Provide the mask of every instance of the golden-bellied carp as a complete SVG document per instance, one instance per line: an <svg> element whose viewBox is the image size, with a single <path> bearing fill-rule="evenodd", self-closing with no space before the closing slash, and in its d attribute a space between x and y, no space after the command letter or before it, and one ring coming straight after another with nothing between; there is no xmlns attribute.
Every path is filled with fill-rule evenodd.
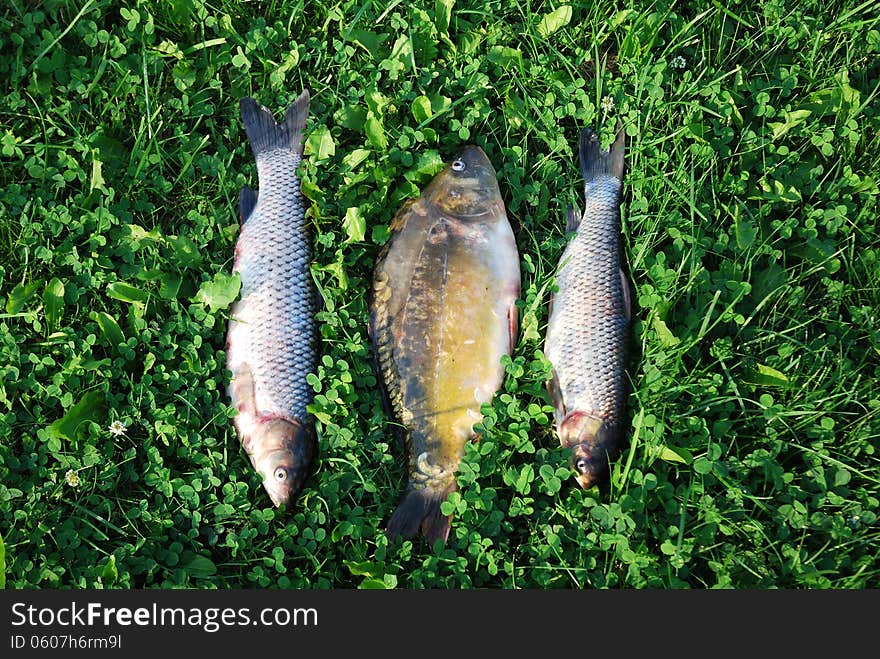
<svg viewBox="0 0 880 659"><path fill-rule="evenodd" d="M257 165L259 184L258 193L245 186L240 195L241 228L235 249L233 270L241 276L241 299L233 306L227 336L227 368L233 373L228 392L237 411L234 421L243 447L263 479L263 484L275 506L288 503L301 487L316 453L316 443L307 408L314 394L305 377L316 368L317 351L315 319L316 296L310 274L311 246L297 171L301 160L303 139L310 99L306 90L289 106L281 123L277 125L271 113L249 97L239 101L242 119Z"/></svg>
<svg viewBox="0 0 880 659"><path fill-rule="evenodd" d="M455 475L467 441L475 436L473 425L481 420L480 405L490 402L503 380L502 356L512 352L519 322L515 305L520 289L519 256L491 162L479 147L469 145L433 179L418 199L407 201L393 219L391 237L375 267L371 309L370 332L387 399L405 429L410 479L402 501L387 523L388 536L413 537L420 528L427 541L447 540L451 518L440 513L440 505L457 486Z"/></svg>
<svg viewBox="0 0 880 659"><path fill-rule="evenodd" d="M621 129L610 151L602 151L597 133L585 128L579 139L579 159L584 180L585 210L580 217L575 209L569 208L566 231L577 231L564 250L556 275L557 291L552 296L544 352L554 369L548 386L555 408L555 424L561 446L572 449L572 459L579 484L586 489L607 476L609 461L617 456L625 406L625 365L630 317L629 285L622 269L619 210L624 160L624 133Z"/></svg>

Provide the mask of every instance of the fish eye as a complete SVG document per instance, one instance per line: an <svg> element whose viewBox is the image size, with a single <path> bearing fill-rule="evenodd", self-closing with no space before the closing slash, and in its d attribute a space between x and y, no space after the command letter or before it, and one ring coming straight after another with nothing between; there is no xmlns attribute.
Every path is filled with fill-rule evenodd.
<svg viewBox="0 0 880 659"><path fill-rule="evenodd" d="M586 472L587 468L587 460L584 458L579 458L576 462L575 466L578 472L582 474Z"/></svg>
<svg viewBox="0 0 880 659"><path fill-rule="evenodd" d="M279 467L275 470L274 475L277 481L282 482L287 479L287 471L283 467Z"/></svg>
<svg viewBox="0 0 880 659"><path fill-rule="evenodd" d="M465 171L466 167L466 163L462 160L458 159L452 163L452 170L457 172L461 172Z"/></svg>

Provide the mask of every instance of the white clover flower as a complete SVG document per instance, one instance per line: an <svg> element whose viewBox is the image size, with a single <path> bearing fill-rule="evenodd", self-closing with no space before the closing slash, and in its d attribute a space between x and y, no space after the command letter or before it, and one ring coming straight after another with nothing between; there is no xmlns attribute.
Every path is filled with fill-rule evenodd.
<svg viewBox="0 0 880 659"><path fill-rule="evenodd" d="M76 487L80 485L80 480L78 474L72 469L68 469L65 475L65 479L68 485L72 487Z"/></svg>
<svg viewBox="0 0 880 659"><path fill-rule="evenodd" d="M604 96L601 100L600 106L603 111L607 112L611 111L614 107L614 101L613 97L609 96Z"/></svg>
<svg viewBox="0 0 880 659"><path fill-rule="evenodd" d="M682 69L686 68L686 61L683 56L679 55L674 58L671 63L671 67L678 69Z"/></svg>
<svg viewBox="0 0 880 659"><path fill-rule="evenodd" d="M108 429L111 434L118 436L124 435L127 429L127 428L120 420L114 420L110 425Z"/></svg>

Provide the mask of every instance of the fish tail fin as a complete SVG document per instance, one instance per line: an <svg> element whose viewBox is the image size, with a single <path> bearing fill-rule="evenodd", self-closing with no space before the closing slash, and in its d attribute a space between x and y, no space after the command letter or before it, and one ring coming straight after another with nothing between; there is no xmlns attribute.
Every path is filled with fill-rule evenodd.
<svg viewBox="0 0 880 659"><path fill-rule="evenodd" d="M612 176L622 181L623 176L625 132L620 124L618 124L618 133L615 141L608 151L602 151L599 136L592 128L585 128L581 133L579 143L579 154L580 166L585 183L601 176Z"/></svg>
<svg viewBox="0 0 880 659"><path fill-rule="evenodd" d="M277 123L269 110L256 102L253 98L247 97L242 98L239 103L243 123L255 158L266 152L278 149L285 149L300 154L302 150L303 136L309 109L310 97L308 90L304 90L287 109L281 124Z"/></svg>
<svg viewBox="0 0 880 659"><path fill-rule="evenodd" d="M391 540L397 537L412 538L420 529L426 541L432 546L436 540L440 539L445 543L449 535L451 520L451 515L443 515L440 508L442 503L446 500L448 494L456 490L458 484L454 481L444 489L439 491L428 489L416 489L409 487L402 501L392 515L387 526L386 533Z"/></svg>

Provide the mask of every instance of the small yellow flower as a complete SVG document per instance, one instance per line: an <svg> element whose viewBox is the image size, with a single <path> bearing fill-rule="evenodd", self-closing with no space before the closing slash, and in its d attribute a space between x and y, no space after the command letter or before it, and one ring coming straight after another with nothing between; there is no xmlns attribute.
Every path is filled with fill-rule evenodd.
<svg viewBox="0 0 880 659"><path fill-rule="evenodd" d="M108 429L111 434L118 436L124 435L127 429L127 428L120 420L114 420L110 425Z"/></svg>
<svg viewBox="0 0 880 659"><path fill-rule="evenodd" d="M65 479L68 485L72 487L76 487L80 485L80 480L77 472L72 469L68 469L65 475Z"/></svg>

